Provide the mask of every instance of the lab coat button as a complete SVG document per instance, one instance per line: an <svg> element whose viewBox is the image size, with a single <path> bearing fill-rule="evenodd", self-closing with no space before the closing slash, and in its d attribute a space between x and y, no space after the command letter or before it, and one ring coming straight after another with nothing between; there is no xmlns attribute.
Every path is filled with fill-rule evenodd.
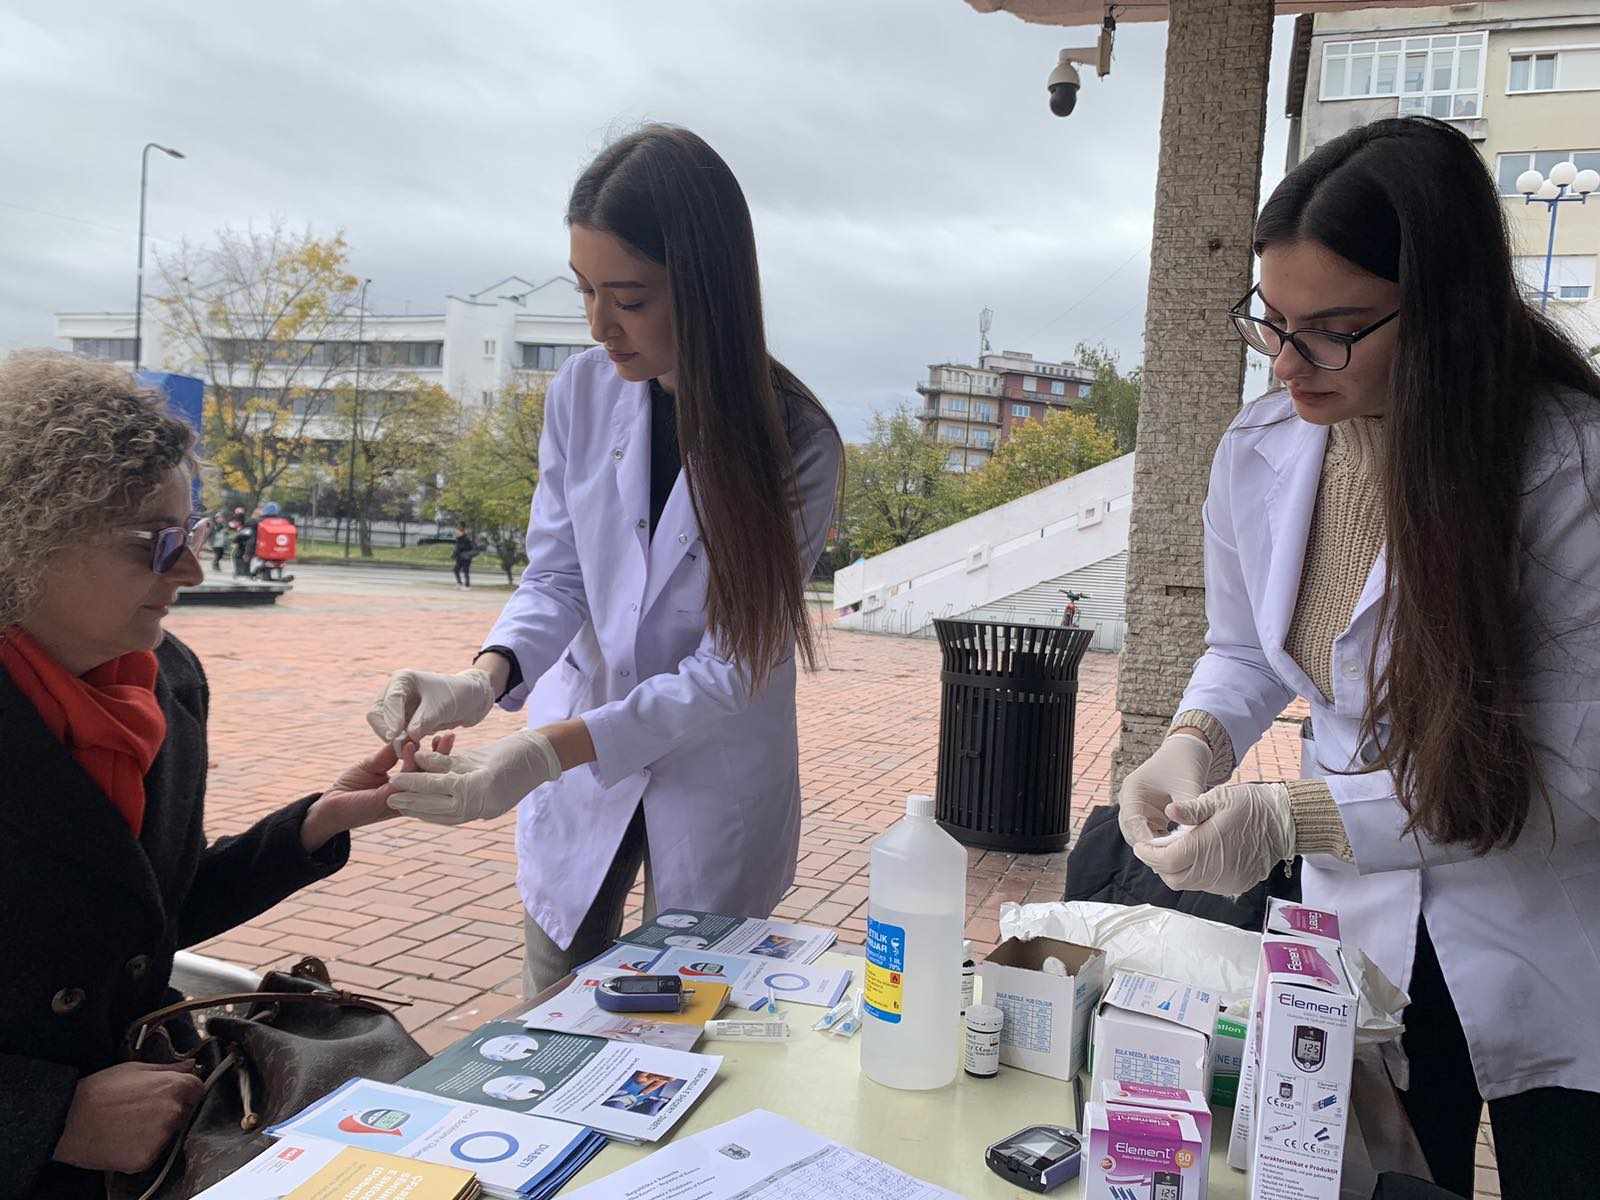
<svg viewBox="0 0 1600 1200"><path fill-rule="evenodd" d="M75 1012L84 1004L85 994L82 989L73 987L60 989L53 998L51 1004L52 1010L56 1015L65 1016L70 1015Z"/></svg>
<svg viewBox="0 0 1600 1200"><path fill-rule="evenodd" d="M621 668L619 674L624 678L628 678L631 674L630 670L626 668Z"/></svg>
<svg viewBox="0 0 1600 1200"><path fill-rule="evenodd" d="M641 530L645 529L647 526L647 520L641 517L637 522L636 527Z"/></svg>
<svg viewBox="0 0 1600 1200"><path fill-rule="evenodd" d="M636 613L638 611L638 607L637 603L631 603L629 607L630 612Z"/></svg>
<svg viewBox="0 0 1600 1200"><path fill-rule="evenodd" d="M680 544L687 545L690 539L686 533L679 533L678 538Z"/></svg>
<svg viewBox="0 0 1600 1200"><path fill-rule="evenodd" d="M614 460L621 461L625 455L621 448L615 448L612 453Z"/></svg>
<svg viewBox="0 0 1600 1200"><path fill-rule="evenodd" d="M1359 661L1351 660L1345 663L1342 669L1342 672L1346 678L1356 678L1361 675L1363 669Z"/></svg>
<svg viewBox="0 0 1600 1200"><path fill-rule="evenodd" d="M148 955L140 954L130 959L126 964L126 971L130 978L136 981L142 980L147 974L152 963Z"/></svg>

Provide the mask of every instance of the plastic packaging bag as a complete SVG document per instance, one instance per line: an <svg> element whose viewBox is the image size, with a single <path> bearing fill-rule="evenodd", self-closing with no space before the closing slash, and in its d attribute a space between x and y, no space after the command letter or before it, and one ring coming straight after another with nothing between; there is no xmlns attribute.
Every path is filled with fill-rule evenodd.
<svg viewBox="0 0 1600 1200"><path fill-rule="evenodd" d="M1084 901L1001 905L999 924L1001 939L1046 936L1103 950L1107 958L1107 976L1121 967L1188 983L1214 991L1230 1011L1242 1011L1250 1006L1261 935L1153 905L1130 906ZM1400 1018L1409 999L1358 949L1343 948L1359 999L1357 1043L1397 1042L1403 1027Z"/></svg>

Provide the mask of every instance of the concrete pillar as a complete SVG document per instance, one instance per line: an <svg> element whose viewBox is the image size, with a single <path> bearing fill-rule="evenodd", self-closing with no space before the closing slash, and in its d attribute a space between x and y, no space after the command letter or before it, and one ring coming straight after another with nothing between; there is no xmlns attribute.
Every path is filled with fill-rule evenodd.
<svg viewBox="0 0 1600 1200"><path fill-rule="evenodd" d="M1128 566L1128 635L1121 657L1117 697L1123 724L1113 763L1114 787L1160 743L1202 646L1205 629L1201 513L1212 455L1221 433L1238 410L1245 362L1243 346L1224 318L1227 310L1251 285L1251 230L1258 203L1273 25L1273 0L1173 0L1169 25Z"/></svg>

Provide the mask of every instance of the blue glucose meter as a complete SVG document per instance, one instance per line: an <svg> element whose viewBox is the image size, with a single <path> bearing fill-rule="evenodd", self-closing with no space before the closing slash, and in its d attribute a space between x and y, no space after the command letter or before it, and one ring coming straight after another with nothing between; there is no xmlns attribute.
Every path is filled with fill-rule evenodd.
<svg viewBox="0 0 1600 1200"><path fill-rule="evenodd" d="M693 989L684 989L682 978L676 975L626 975L607 979L600 982L595 991L595 1003L603 1010L613 1012L678 1012L689 997L693 997Z"/></svg>
<svg viewBox="0 0 1600 1200"><path fill-rule="evenodd" d="M1003 1178L1030 1191L1047 1192L1079 1174L1081 1159L1081 1141L1078 1134L1063 1127L1036 1125L1024 1129L988 1147L985 1160L990 1169Z"/></svg>

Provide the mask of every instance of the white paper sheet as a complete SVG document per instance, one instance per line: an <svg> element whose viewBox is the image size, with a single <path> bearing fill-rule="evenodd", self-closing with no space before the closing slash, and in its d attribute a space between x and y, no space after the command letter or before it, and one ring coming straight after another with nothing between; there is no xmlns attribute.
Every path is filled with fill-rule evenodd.
<svg viewBox="0 0 1600 1200"><path fill-rule="evenodd" d="M570 1194L569 1200L861 1200L960 1200L957 1194L919 1180L880 1161L843 1146L770 1112L755 1110L722 1125L677 1142L624 1169Z"/></svg>
<svg viewBox="0 0 1600 1200"><path fill-rule="evenodd" d="M672 947L691 950L712 950L726 954L741 954L802 964L814 962L835 942L836 935L833 930L766 919L744 919L684 909L671 909L661 913L649 924L623 935L620 941L653 949Z"/></svg>
<svg viewBox="0 0 1600 1200"><path fill-rule="evenodd" d="M621 970L591 967L583 970L565 990L525 1013L520 1018L526 1028L559 1031L692 1052L703 1031L703 1025L657 1021L648 1013L613 1013L600 1008L593 998L596 984L607 977L628 973Z"/></svg>

